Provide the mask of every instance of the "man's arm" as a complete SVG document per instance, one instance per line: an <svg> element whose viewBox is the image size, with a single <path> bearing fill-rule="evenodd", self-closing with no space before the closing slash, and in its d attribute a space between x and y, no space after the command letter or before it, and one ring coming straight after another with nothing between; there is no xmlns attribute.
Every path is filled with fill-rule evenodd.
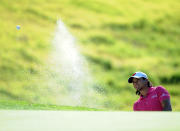
<svg viewBox="0 0 180 131"><path fill-rule="evenodd" d="M171 99L166 99L162 101L161 104L163 108L163 111L172 111L170 100Z"/></svg>

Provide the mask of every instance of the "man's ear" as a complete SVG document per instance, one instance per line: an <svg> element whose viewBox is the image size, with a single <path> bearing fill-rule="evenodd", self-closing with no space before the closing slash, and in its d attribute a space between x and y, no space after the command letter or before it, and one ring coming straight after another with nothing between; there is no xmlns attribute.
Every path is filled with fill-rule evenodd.
<svg viewBox="0 0 180 131"><path fill-rule="evenodd" d="M146 78L146 83L149 88L149 86L150 84L148 80Z"/></svg>
<svg viewBox="0 0 180 131"><path fill-rule="evenodd" d="M148 85L148 80L146 78L142 78L143 82Z"/></svg>

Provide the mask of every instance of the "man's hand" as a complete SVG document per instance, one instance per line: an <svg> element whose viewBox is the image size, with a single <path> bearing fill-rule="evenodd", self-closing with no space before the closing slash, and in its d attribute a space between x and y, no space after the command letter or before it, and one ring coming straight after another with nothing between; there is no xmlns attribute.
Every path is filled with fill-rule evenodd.
<svg viewBox="0 0 180 131"><path fill-rule="evenodd" d="M166 99L162 101L161 104L163 108L163 111L172 111L170 100L171 99Z"/></svg>

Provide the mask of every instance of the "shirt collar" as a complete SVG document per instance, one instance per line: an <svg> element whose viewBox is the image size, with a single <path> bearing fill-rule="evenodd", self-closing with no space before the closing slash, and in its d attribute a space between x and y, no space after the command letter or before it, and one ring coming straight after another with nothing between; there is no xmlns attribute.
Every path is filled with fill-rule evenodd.
<svg viewBox="0 0 180 131"><path fill-rule="evenodd" d="M148 90L147 96L148 95L155 89L152 87L151 86Z"/></svg>
<svg viewBox="0 0 180 131"><path fill-rule="evenodd" d="M153 87L149 87L148 92L146 96L146 97L155 89ZM140 99L143 99L144 98L141 94L140 97Z"/></svg>

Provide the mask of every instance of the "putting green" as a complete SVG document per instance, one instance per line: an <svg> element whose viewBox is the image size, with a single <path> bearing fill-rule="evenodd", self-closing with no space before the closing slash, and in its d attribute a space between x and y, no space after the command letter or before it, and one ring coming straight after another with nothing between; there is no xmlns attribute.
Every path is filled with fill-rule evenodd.
<svg viewBox="0 0 180 131"><path fill-rule="evenodd" d="M3 131L180 131L180 112L117 112L95 111L28 111L20 110L16 111L10 110L0 110L0 130Z"/></svg>

